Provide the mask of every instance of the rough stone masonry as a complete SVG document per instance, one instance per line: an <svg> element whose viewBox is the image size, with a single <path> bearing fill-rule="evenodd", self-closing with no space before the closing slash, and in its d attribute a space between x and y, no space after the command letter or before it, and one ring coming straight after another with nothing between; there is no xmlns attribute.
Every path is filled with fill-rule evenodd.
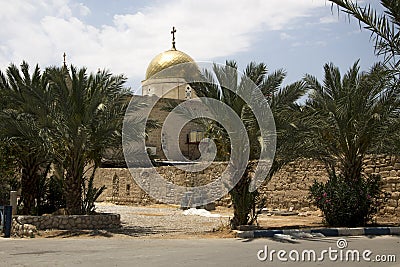
<svg viewBox="0 0 400 267"><path fill-rule="evenodd" d="M327 181L328 175L323 164L317 161L305 159L289 163L284 167L269 181L259 189L266 199L268 208L288 209L293 206L296 210L307 209L316 209L310 203L308 199L309 188L315 179L319 181ZM95 179L96 186L105 185L107 187L100 200L113 202L123 204L131 204L144 205L157 203L157 201L144 192L135 182L132 176L126 168L102 168L97 171ZM400 193L400 156L377 155L367 156L364 161L364 174L380 174L384 183L383 189L391 194L390 199L379 213L400 216L400 209L399 205ZM188 186L197 186L202 184L206 184L220 175L225 169L226 163L213 163L210 167L199 173L191 173L185 172L172 166L157 167L157 172L164 176L164 178L176 184ZM229 204L230 200L229 196L226 196L216 202L217 205L225 205ZM134 175L140 175L146 169L139 168L134 170ZM160 190L166 190L161 187Z"/></svg>

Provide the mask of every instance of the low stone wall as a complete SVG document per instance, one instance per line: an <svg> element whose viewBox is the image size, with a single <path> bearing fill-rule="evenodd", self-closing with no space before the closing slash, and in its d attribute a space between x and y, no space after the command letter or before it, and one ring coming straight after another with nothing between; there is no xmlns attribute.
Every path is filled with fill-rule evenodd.
<svg viewBox="0 0 400 267"><path fill-rule="evenodd" d="M116 228L120 227L120 214L102 214L86 215L65 215L31 216L17 216L13 218L14 223L13 226L14 230L24 229L24 225L31 225L35 226L37 230L54 229L64 230L89 229L105 229Z"/></svg>

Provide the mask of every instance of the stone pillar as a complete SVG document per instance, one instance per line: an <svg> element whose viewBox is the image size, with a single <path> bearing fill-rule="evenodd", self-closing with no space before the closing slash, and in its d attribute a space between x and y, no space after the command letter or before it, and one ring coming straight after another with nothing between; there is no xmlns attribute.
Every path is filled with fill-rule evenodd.
<svg viewBox="0 0 400 267"><path fill-rule="evenodd" d="M10 191L10 206L12 206L12 215L16 215L17 213L17 191Z"/></svg>

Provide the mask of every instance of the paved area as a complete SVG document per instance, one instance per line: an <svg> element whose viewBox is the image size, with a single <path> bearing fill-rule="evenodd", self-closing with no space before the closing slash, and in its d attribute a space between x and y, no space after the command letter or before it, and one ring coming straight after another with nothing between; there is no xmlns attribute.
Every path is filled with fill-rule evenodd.
<svg viewBox="0 0 400 267"><path fill-rule="evenodd" d="M342 249L338 249L337 238L315 238L308 240L299 239L288 243L271 239L166 239L118 239L114 238L94 239L7 239L0 238L0 266L231 266L280 266L284 265L299 266L400 266L400 238L393 236L381 236L379 237L346 237L347 247ZM329 249L337 251L342 251L345 256L347 250L358 250L361 254L366 250L371 250L371 254L366 258L371 261L366 261L361 257L360 261L351 261L340 260L340 253L332 254L332 258L337 260L330 260L328 252L324 254L323 260L318 261L323 250ZM266 248L269 256L272 250L278 251L283 250L287 252L282 259L286 258L289 262L281 262L278 258L277 253L263 261L258 259L264 259ZM288 253L295 250L300 253L298 262L289 259ZM390 262L376 262L376 256L385 256L388 260L390 255L395 256L397 263L392 256ZM311 250L315 251L317 260L313 262L313 256L308 261L308 254ZM301 254L305 251L306 251L303 262ZM291 252L294 260L296 255Z"/></svg>

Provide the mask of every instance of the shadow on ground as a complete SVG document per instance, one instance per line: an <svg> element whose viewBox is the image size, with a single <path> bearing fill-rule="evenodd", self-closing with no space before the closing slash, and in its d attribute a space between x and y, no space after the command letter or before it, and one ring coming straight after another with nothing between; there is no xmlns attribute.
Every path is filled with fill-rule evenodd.
<svg viewBox="0 0 400 267"><path fill-rule="evenodd" d="M40 233L40 236L47 238L60 238L83 237L102 237L109 238L117 236L136 237L172 237L177 235L179 236L197 234L206 234L212 232L194 233L188 233L183 229L166 229L162 227L152 226L154 227L130 226L123 226L119 228L96 230L59 230L45 231Z"/></svg>

